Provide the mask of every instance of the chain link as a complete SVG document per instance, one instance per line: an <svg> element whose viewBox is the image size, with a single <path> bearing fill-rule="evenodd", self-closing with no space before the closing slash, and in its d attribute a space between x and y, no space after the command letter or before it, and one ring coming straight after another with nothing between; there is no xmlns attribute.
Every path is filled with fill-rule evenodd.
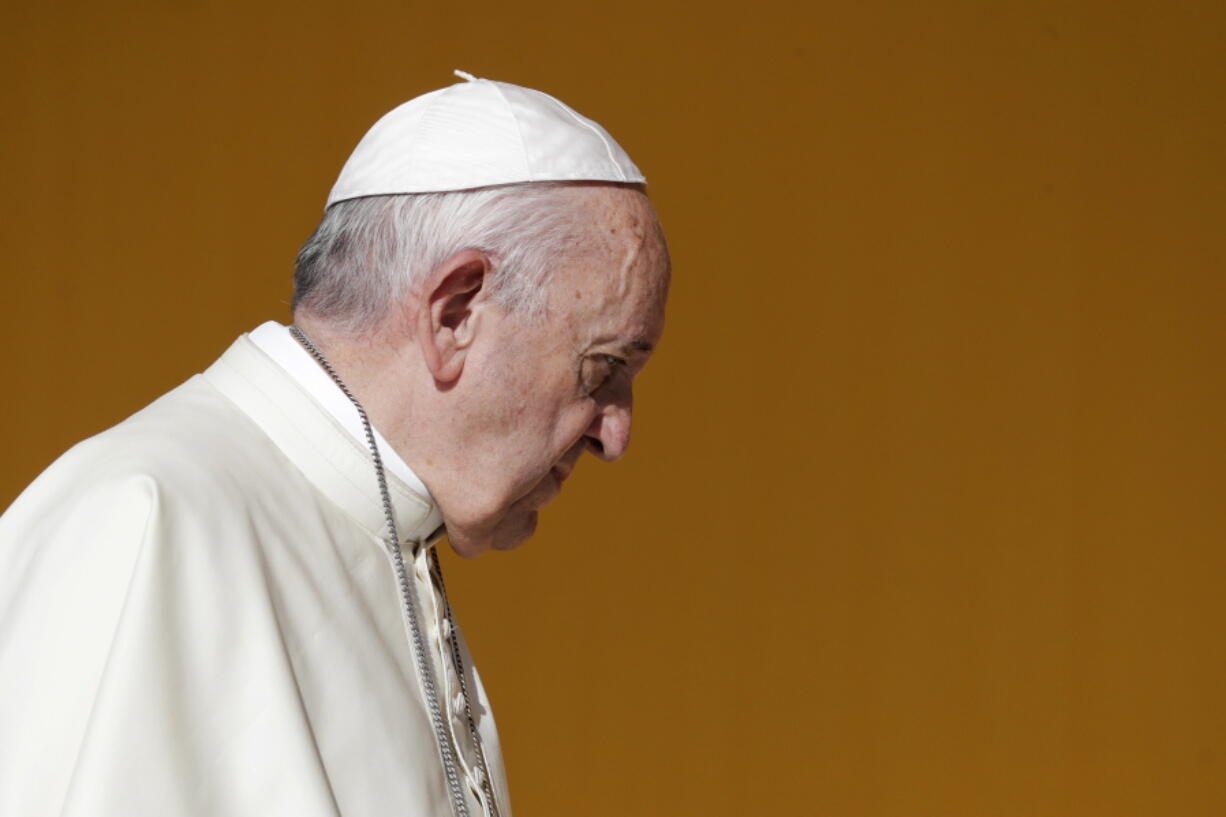
<svg viewBox="0 0 1226 817"><path fill-rule="evenodd" d="M432 550L430 554L437 577L446 617L451 629L450 647L464 704L465 714L480 768L483 774L482 787L490 806L491 817L499 817L499 812L490 777L481 739L471 712L470 698L463 668L464 664L459 648L459 638L445 588L437 550Z"/></svg>
<svg viewBox="0 0 1226 817"><path fill-rule="evenodd" d="M392 555L404 612L409 622L413 651L424 690L456 817L468 817L468 809L461 787L447 727L438 698L433 667L423 638L417 609L396 528L393 507L382 461L370 422L364 409L340 378L323 354L297 326L291 325L289 329L292 335L317 362L356 409L362 423L373 460L389 536L387 543ZM445 617L451 630L450 645L464 703L464 710L482 774L482 787L490 805L492 817L498 817L499 813L481 740L472 714L461 655L458 649L455 624L447 598L437 554L431 552L432 567L438 577Z"/></svg>

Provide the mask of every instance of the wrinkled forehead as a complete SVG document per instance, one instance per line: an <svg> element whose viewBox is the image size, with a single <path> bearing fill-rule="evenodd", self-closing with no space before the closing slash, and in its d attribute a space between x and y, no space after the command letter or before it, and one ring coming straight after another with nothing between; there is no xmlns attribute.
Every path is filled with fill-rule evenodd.
<svg viewBox="0 0 1226 817"><path fill-rule="evenodd" d="M617 341L619 349L627 344L648 352L658 342L662 332L669 273L667 250L653 208L641 190L621 189L583 202L576 214L579 220L575 239L551 275L548 298L550 319L583 345Z"/></svg>
<svg viewBox="0 0 1226 817"><path fill-rule="evenodd" d="M576 260L582 260L612 276L624 279L623 285L629 285L631 276L636 275L653 289L667 288L670 264L666 241L653 205L639 186L599 186L584 190L575 203L575 219L573 237L573 252Z"/></svg>

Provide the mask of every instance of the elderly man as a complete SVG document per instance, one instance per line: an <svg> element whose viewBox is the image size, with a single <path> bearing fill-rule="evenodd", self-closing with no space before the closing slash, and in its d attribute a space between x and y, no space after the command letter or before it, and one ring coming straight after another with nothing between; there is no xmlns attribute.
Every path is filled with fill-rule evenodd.
<svg viewBox="0 0 1226 817"><path fill-rule="evenodd" d="M509 815L506 784L490 708L447 601L434 546L442 535L466 558L520 544L533 534L538 510L555 498L585 449L610 462L624 454L630 435L631 385L661 335L669 270L665 244L638 170L602 128L544 93L464 75L465 81L407 102L377 122L350 157L329 198L324 219L298 256L292 327L270 322L239 338L214 365L119 425L73 448L36 480L0 520L0 815L253 815Z"/></svg>

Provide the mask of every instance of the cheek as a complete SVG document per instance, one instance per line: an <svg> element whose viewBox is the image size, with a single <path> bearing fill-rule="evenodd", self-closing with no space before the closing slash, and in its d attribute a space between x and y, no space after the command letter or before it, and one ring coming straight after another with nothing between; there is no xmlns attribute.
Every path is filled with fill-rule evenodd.
<svg viewBox="0 0 1226 817"><path fill-rule="evenodd" d="M594 410L591 401L580 394L575 368L563 354L531 355L527 351L509 349L501 364L490 369L495 385L490 394L490 440L503 468L513 473L519 490L530 489L575 442L591 424Z"/></svg>
<svg viewBox="0 0 1226 817"><path fill-rule="evenodd" d="M538 375L521 367L508 367L498 370L497 385L491 398L493 423L498 431L511 437L519 435L540 423L541 401Z"/></svg>

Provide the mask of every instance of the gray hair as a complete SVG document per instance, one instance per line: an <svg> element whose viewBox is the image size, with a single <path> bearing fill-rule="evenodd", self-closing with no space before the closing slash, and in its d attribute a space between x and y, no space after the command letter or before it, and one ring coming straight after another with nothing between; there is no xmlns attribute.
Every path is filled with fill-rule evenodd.
<svg viewBox="0 0 1226 817"><path fill-rule="evenodd" d="M533 318L543 313L547 298L545 280L556 261L582 242L573 204L560 193L570 183L527 183L454 192L373 196L341 201L328 208L321 223L299 252L295 272L293 305L327 320L340 329L355 332L372 327L385 316L388 307L416 290L432 269L456 253L473 248L489 255L497 272L489 281L490 293L497 303Z"/></svg>

